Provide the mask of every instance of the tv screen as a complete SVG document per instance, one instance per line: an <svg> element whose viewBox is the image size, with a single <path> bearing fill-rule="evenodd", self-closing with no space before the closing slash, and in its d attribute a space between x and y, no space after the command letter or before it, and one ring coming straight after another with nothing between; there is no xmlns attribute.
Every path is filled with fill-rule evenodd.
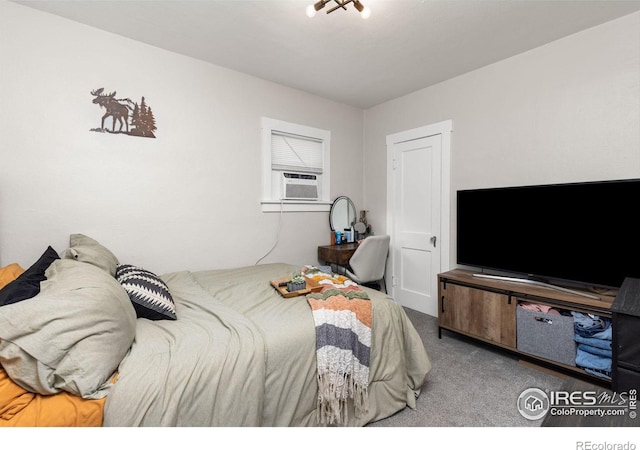
<svg viewBox="0 0 640 450"><path fill-rule="evenodd" d="M629 180L462 190L457 192L457 264L511 273L545 282L572 285L619 288L626 277L640 278L640 225L637 221L638 207L636 202L640 199L640 179Z"/></svg>

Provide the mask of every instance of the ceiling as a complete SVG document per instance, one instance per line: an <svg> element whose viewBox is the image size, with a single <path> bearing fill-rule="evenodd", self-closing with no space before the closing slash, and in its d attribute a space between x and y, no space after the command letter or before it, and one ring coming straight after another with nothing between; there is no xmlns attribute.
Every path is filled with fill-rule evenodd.
<svg viewBox="0 0 640 450"><path fill-rule="evenodd" d="M373 11L370 18L362 19L353 6L327 14L330 3L313 18L306 17L305 8L314 0L196 0L23 0L15 2L165 49L308 92L359 108L367 108L512 56L574 33L640 10L640 0L609 1L553 0L360 0Z"/></svg>

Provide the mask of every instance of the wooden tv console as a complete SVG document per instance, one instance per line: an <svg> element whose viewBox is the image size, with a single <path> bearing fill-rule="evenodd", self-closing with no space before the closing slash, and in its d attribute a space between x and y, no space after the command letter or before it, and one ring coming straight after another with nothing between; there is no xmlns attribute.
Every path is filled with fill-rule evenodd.
<svg viewBox="0 0 640 450"><path fill-rule="evenodd" d="M441 339L441 329L453 331L516 353L526 359L570 374L574 374L607 385L611 384L607 379L589 373L579 367L521 351L518 344L518 332L517 307L520 302L526 302L549 306L561 310L594 314L603 317L612 318L611 306L618 291L607 291L599 294L589 291L584 293L598 298L591 298L542 286L525 284L520 282L491 279L474 276L477 272L459 269L455 269L438 275L438 334Z"/></svg>

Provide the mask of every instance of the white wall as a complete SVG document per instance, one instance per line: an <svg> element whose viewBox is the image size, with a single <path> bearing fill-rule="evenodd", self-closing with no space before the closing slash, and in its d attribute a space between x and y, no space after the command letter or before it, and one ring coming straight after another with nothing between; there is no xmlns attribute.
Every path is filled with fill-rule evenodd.
<svg viewBox="0 0 640 450"><path fill-rule="evenodd" d="M451 267L455 267L455 193L457 189L469 188L629 178L640 177L640 13L635 13L533 50L369 109L365 114L365 196L370 218L379 231L386 226L386 135L450 119L453 123L451 158ZM614 220L615 211L588 211L588 215L595 220Z"/></svg>
<svg viewBox="0 0 640 450"><path fill-rule="evenodd" d="M264 116L332 131L331 198L348 194L360 210L363 205L363 111L114 35L20 5L0 1L0 265L17 262L27 268L50 244L59 252L66 250L70 233L87 233L112 250L123 263L139 264L158 273L186 269L195 270L255 264L274 244L280 214L261 212L260 117ZM88 130L99 127L102 110L92 102L91 90L101 87L138 102L143 95L153 110L157 124L157 139L97 133ZM329 242L328 213L283 213L280 243L262 262L284 261L296 264L316 264L316 248Z"/></svg>
<svg viewBox="0 0 640 450"><path fill-rule="evenodd" d="M370 109L365 112L330 101L146 45L12 3L0 3L0 263L30 264L49 244L63 252L70 233L85 232L107 245L123 260L160 272L253 264L273 246L280 214L260 212L260 124L261 115L332 131L332 197L351 195L358 210L367 209L376 234L386 231L386 135L445 120L453 120L451 191L474 187L640 177L640 13L630 15ZM145 95L157 118L157 140L89 132L98 125L102 111L92 103L89 92L99 86L136 99ZM329 242L327 213L285 213L283 217L280 244L261 262L288 261L296 264L315 263L317 245Z"/></svg>

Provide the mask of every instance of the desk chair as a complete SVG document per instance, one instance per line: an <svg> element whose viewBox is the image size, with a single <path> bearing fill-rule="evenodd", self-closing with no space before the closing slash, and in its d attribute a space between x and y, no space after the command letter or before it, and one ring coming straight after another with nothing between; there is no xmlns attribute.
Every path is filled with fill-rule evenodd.
<svg viewBox="0 0 640 450"><path fill-rule="evenodd" d="M358 284L380 290L379 280L385 284L385 293L386 291L386 284L384 280L386 261L389 249L390 236L386 235L381 236L371 236L366 238L361 242L349 261L349 265L346 270L346 275Z"/></svg>

